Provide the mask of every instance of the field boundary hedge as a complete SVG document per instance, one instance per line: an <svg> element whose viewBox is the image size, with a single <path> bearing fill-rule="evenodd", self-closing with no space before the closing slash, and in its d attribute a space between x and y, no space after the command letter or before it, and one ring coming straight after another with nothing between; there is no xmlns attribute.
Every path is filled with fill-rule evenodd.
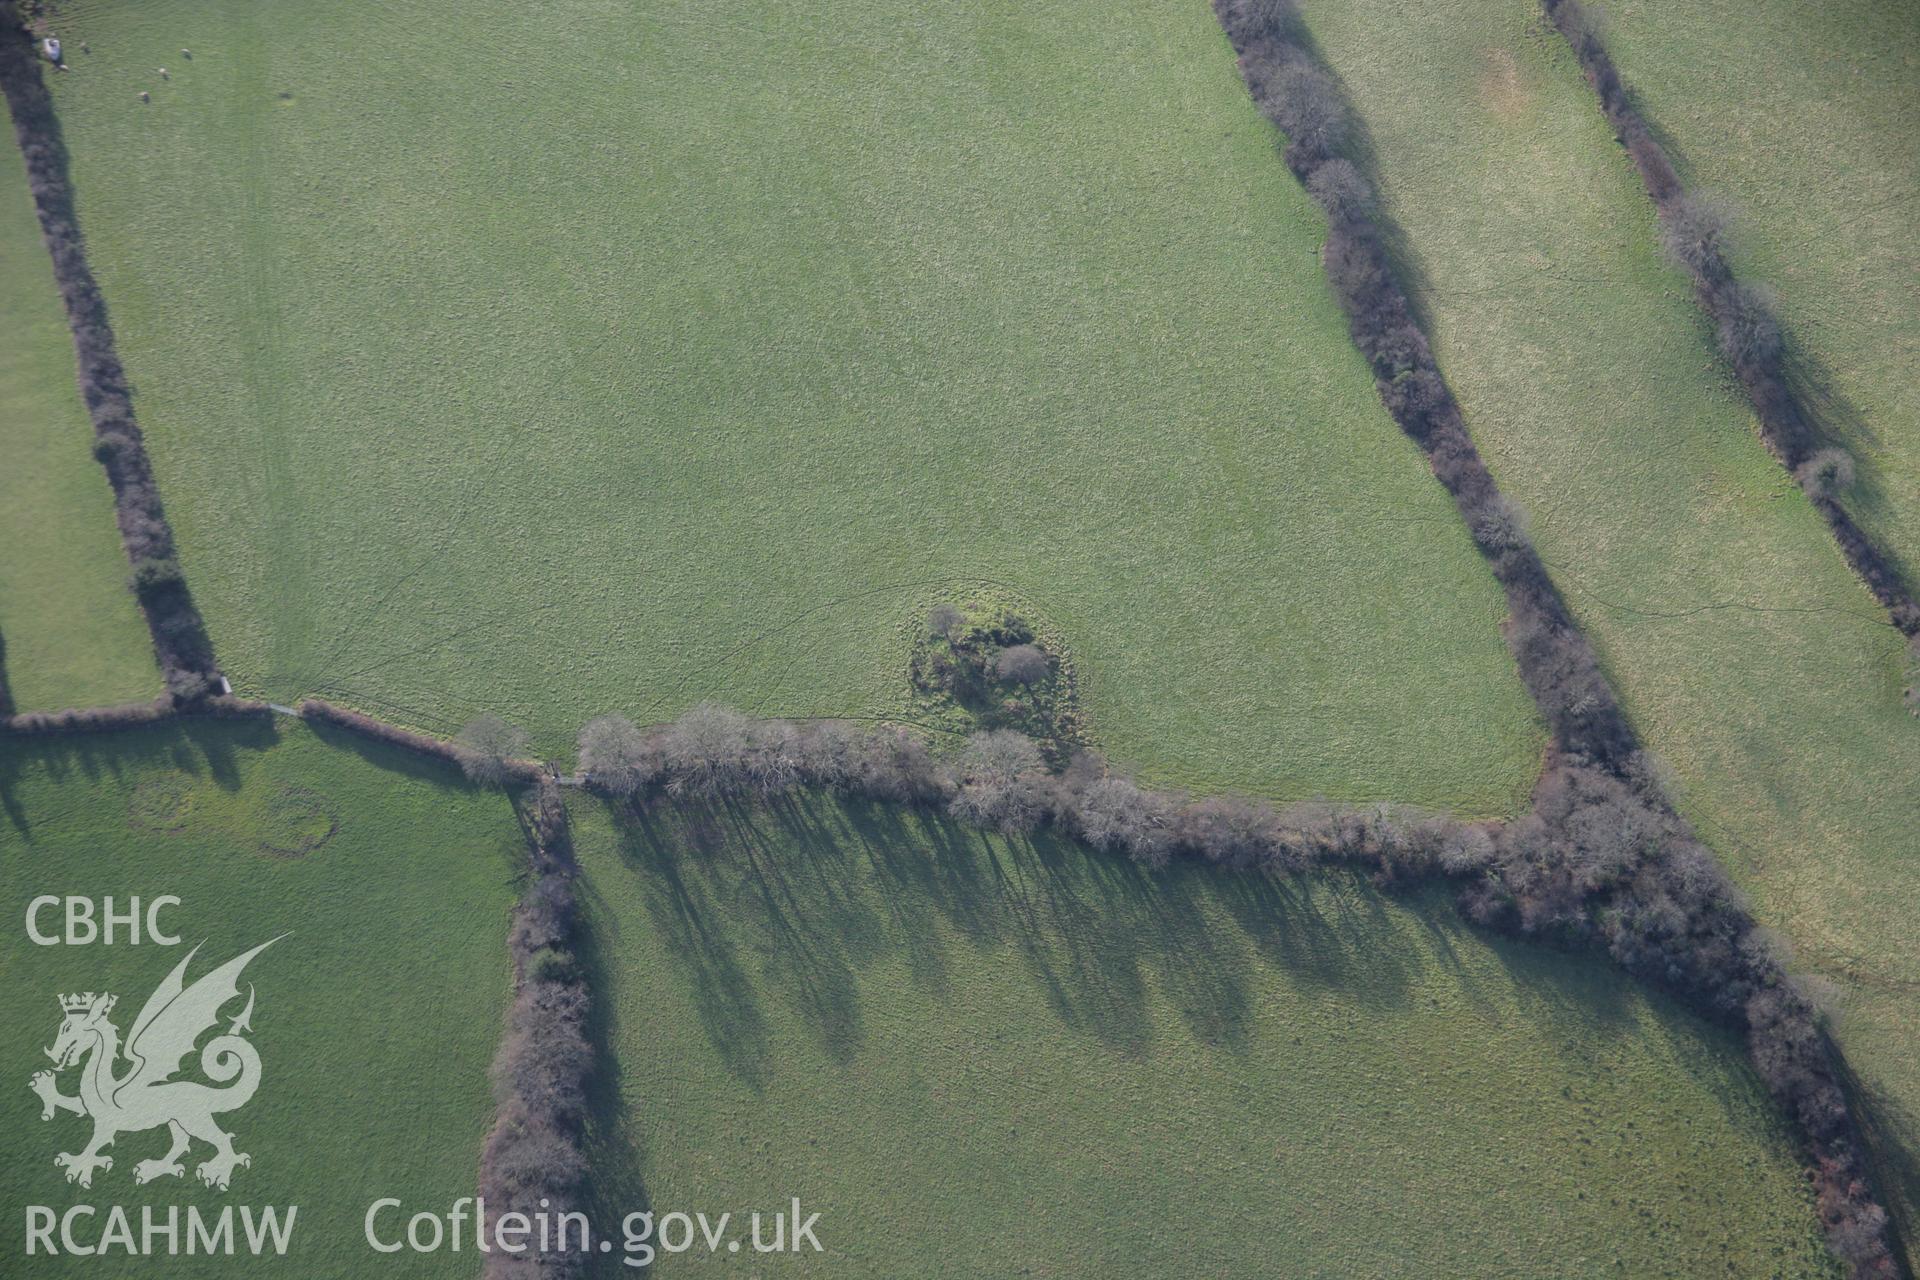
<svg viewBox="0 0 1920 1280"><path fill-rule="evenodd" d="M185 718L242 719L271 717L271 709L265 702L215 695L184 705L165 695L150 702L138 702L91 708L77 708L48 712L31 712L0 716L0 733L24 737L48 737L72 734L115 731Z"/></svg>
<svg viewBox="0 0 1920 1280"><path fill-rule="evenodd" d="M94 427L93 453L104 468L115 497L117 520L131 571L129 582L145 617L169 696L184 704L207 696L219 689L219 673L206 628L187 586L141 433L134 416L129 385L117 351L104 300L88 264L76 214L65 146L53 104L28 33L15 23L0 21L0 86L9 107L35 207L75 345L78 386Z"/></svg>
<svg viewBox="0 0 1920 1280"><path fill-rule="evenodd" d="M1673 807L1585 638L1512 508L1484 466L1392 264L1376 209L1374 186L1347 154L1353 121L1340 88L1314 48L1293 0L1212 0L1255 104L1286 135L1285 162L1327 216L1324 269L1390 416L1421 447L1507 594L1509 647L1552 735L1553 749L1529 813L1503 830L1482 879L1462 894L1465 911L1483 924L1601 943L1626 970L1677 995L1702 1013L1745 1030L1751 1062L1802 1138L1829 1247L1855 1277L1895 1277L1891 1223L1876 1193L1834 1047L1808 998L1708 851ZM1551 13L1578 0L1543 0Z"/></svg>
<svg viewBox="0 0 1920 1280"><path fill-rule="evenodd" d="M1846 510L1839 497L1851 477L1852 460L1823 436L1816 415L1809 411L1789 375L1787 346L1766 292L1738 278L1725 253L1725 216L1685 187L1672 160L1631 97L1607 49L1594 13L1577 0L1541 0L1542 10L1572 50L1611 127L1629 155L1656 212L1669 253L1690 276L1697 302L1715 327L1719 349L1743 387L1757 415L1762 441L1794 478L1826 522L1846 561L1904 634L1920 636L1920 607L1890 553L1875 543Z"/></svg>
<svg viewBox="0 0 1920 1280"><path fill-rule="evenodd" d="M594 1247L582 1214L577 1233L562 1215L580 1214L590 1180L584 1146L594 1054L586 1029L591 997L577 952L580 924L573 884L576 869L564 799L552 779L541 779L515 803L528 841L531 876L516 909L509 941L516 989L491 1074L499 1113L483 1147L477 1192L496 1222L503 1213L522 1213L531 1221L544 1210L559 1227L551 1247L530 1247L519 1255L496 1250L485 1261L482 1274L490 1280L578 1275Z"/></svg>

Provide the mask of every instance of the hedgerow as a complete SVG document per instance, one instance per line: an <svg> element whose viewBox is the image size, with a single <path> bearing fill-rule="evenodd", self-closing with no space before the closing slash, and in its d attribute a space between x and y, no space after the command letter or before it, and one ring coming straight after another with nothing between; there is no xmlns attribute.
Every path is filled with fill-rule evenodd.
<svg viewBox="0 0 1920 1280"><path fill-rule="evenodd" d="M1657 213L1667 254L1689 274L1698 303L1714 325L1718 346L1755 408L1763 441L1793 475L1828 525L1845 558L1903 633L1920 635L1920 607L1889 554L1862 531L1840 501L1852 478L1852 460L1823 436L1817 419L1795 391L1789 368L1789 350L1766 288L1737 278L1726 251L1727 211L1685 188L1670 157L1632 100L1608 51L1595 13L1577 0L1542 0L1542 9L1571 47L1609 122L1629 154Z"/></svg>
<svg viewBox="0 0 1920 1280"><path fill-rule="evenodd" d="M1288 136L1285 161L1328 217L1323 267L1390 415L1422 447L1507 595L1507 641L1555 744L1528 815L1501 830L1482 857L1450 851L1432 861L1471 875L1461 901L1474 920L1520 932L1596 942L1634 974L1674 992L1704 1013L1745 1029L1752 1062L1805 1140L1830 1247L1859 1277L1894 1274L1885 1212L1876 1199L1833 1049L1814 1010L1709 854L1671 805L1598 663L1531 543L1519 513L1503 499L1477 451L1392 267L1365 177L1340 150L1345 110L1332 77L1319 66L1288 0L1213 0L1255 102ZM1813 457L1811 425L1793 404L1780 366L1782 347L1763 293L1739 285L1724 262L1721 223L1711 208L1686 197L1669 160L1630 105L1593 26L1575 0L1543 0L1578 55L1663 215L1670 252L1692 272L1728 356L1756 399L1771 442L1790 467ZM1825 489L1808 494L1852 550L1849 555L1904 628L1920 628L1920 616ZM1224 842L1234 848L1266 850L1274 838L1244 837L1245 817Z"/></svg>
<svg viewBox="0 0 1920 1280"><path fill-rule="evenodd" d="M506 1032L491 1069L498 1115L483 1149L478 1192L492 1222L505 1213L550 1214L549 1222L582 1209L587 1183L587 1162L582 1148L594 1054L585 1029L590 997L576 954L578 917L572 884L575 868L564 803L557 787L544 780L522 799L520 808L529 843L532 875L515 912L509 943L516 983ZM484 1263L483 1274L492 1280L579 1275L592 1244L583 1233L561 1230L545 1245L514 1254L495 1249Z"/></svg>

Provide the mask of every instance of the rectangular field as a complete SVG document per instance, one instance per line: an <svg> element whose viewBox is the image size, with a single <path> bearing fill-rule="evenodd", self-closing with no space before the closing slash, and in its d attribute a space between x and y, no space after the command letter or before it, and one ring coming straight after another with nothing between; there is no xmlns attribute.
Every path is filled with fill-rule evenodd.
<svg viewBox="0 0 1920 1280"><path fill-rule="evenodd" d="M1816 513L1756 438L1749 404L1724 372L1683 276L1661 261L1651 209L1568 53L1528 0L1460 0L1426 8L1360 0L1309 6L1310 25L1365 118L1388 208L1401 227L1447 375L1502 489L1530 513L1533 534L1651 749L1669 766L1684 809L1753 896L1756 915L1784 932L1804 963L1844 988L1839 1036L1863 1078L1863 1098L1880 1118L1889 1171L1911 1196L1920 1192L1920 1068L1910 1050L1920 1032L1920 955L1911 905L1920 889L1913 833L1920 830L1920 727L1901 705L1903 640L1848 569Z"/></svg>
<svg viewBox="0 0 1920 1280"><path fill-rule="evenodd" d="M509 979L504 936L525 846L505 799L420 775L406 758L319 739L302 728L194 722L168 728L0 746L1 1019L10 1031L0 1055L0 1200L12 1207L0 1225L0 1248L10 1278L170 1274L321 1277L474 1275L473 1253L406 1256L403 1269L367 1248L361 1226L368 1204L388 1195L437 1212L474 1189L481 1141L493 1118L486 1070L501 1031ZM121 1134L89 1190L65 1182L52 1157L84 1147L90 1122L64 1112L45 1122L29 1083L62 1024L61 994L107 990L119 999L110 1019L126 1037L147 997L196 943L188 980L281 933L245 970L241 992L255 991L250 1038L261 1058L259 1091L244 1107L217 1117L250 1159L224 1193L197 1182L194 1169L213 1149L196 1144L182 1176L135 1185L136 1164L165 1154L165 1129ZM22 1205L43 1205L62 1215L74 1204L96 1205L99 1216L78 1222L82 1244L100 1236L109 1205L126 1205L138 1233L142 1206L217 1214L223 1205L298 1206L288 1255L176 1258L24 1256ZM42 895L152 899L166 893L182 899L159 918L182 945L115 945L33 946L23 932L29 901ZM41 929L60 931L58 909L40 913ZM77 1071L59 1076L60 1092L75 1094ZM242 1010L237 1001L223 1010L222 1029Z"/></svg>
<svg viewBox="0 0 1920 1280"><path fill-rule="evenodd" d="M776 813L744 809L611 819L597 804L574 808L588 891L596 990L606 994L619 1088L594 1160L606 1210L766 1212L799 1196L828 1252L781 1259L780 1271L839 1276L1825 1275L1828 1270L1792 1147L1732 1041L1641 995L1598 958L1577 959L1466 932L1438 894L1397 902L1346 879L1309 887L1184 867L1160 877L1059 842L1011 843L889 811L806 800ZM662 1275L733 1272L697 1252L661 1258Z"/></svg>
<svg viewBox="0 0 1920 1280"><path fill-rule="evenodd" d="M17 711L105 705L149 698L161 691L148 633L130 591L107 479L91 454L92 428L76 389L73 345L33 209L21 156L8 135L0 155L0 329L7 335L0 347L0 557L0 669Z"/></svg>
<svg viewBox="0 0 1920 1280"><path fill-rule="evenodd" d="M764 713L911 718L906 649L928 605L990 588L1022 600L1072 645L1093 732L1116 757L1191 787L1421 801L1475 814L1512 811L1536 771L1541 738L1497 631L1503 603L1446 498L1380 408L1315 261L1321 219L1281 168L1205 4L1167 0L1121 10L1083 0L954 5L598 4L311 3L268 12L251 0L91 1L63 9L76 69L56 82L87 228L197 594L224 663L245 690L285 699L315 691L422 726L447 729L484 708L533 726L541 749L562 752L580 721L609 710L661 720L708 696Z"/></svg>

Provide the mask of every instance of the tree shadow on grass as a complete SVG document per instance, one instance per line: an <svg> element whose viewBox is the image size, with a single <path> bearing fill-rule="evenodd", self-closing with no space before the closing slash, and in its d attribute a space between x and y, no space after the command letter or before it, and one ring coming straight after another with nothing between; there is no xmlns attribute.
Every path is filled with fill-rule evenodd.
<svg viewBox="0 0 1920 1280"><path fill-rule="evenodd" d="M766 1084L769 1048L766 1021L759 1004L758 987L742 958L742 948L725 925L732 912L716 906L711 877L691 872L692 847L702 842L700 827L685 814L671 828L654 814L627 806L614 807L621 857L647 878L646 908L653 926L660 931L668 952L681 964L708 1039L731 1074L759 1093Z"/></svg>
<svg viewBox="0 0 1920 1280"><path fill-rule="evenodd" d="M595 1065L587 1090L588 1130L583 1146L588 1168L592 1170L589 1191L589 1219L603 1236L611 1233L627 1214L652 1210L643 1171L647 1162L643 1135L624 1104L622 1066L612 1046L615 1016L607 994L614 989L608 966L609 943L617 944L619 922L583 878L575 878L575 888L583 907L583 926L575 932L574 953L595 998L590 1001L586 1031Z"/></svg>
<svg viewBox="0 0 1920 1280"><path fill-rule="evenodd" d="M413 779L469 793L485 789L471 781L459 767L451 762L375 739L322 720L302 720L308 730L329 747L353 754L379 769Z"/></svg>
<svg viewBox="0 0 1920 1280"><path fill-rule="evenodd" d="M121 778L124 774L170 768L194 777L208 776L223 790L237 790L241 782L239 762L243 754L264 752L281 741L277 726L267 718L230 719L185 717L150 725L93 732L75 732L0 741L0 810L19 837L31 840L34 819L19 799L20 784L31 773L40 772L58 785L77 777L91 783Z"/></svg>
<svg viewBox="0 0 1920 1280"><path fill-rule="evenodd" d="M1870 1166L1883 1193L1882 1198L1896 1230L1896 1254L1905 1253L1906 1275L1911 1276L1920 1260L1920 1252L1916 1252L1920 1229L1920 1118L1895 1098L1858 1075L1842 1053L1831 1055L1864 1137Z"/></svg>
<svg viewBox="0 0 1920 1280"><path fill-rule="evenodd" d="M1382 930L1405 930L1378 894L1344 875L1316 887L1191 866L1151 875L1124 859L1095 853L1053 836L1013 839L985 835L935 815L806 795L768 806L667 804L616 813L620 854L644 883L645 910L686 983L708 1039L730 1074L758 1092L769 1083L771 1001L794 1013L831 1061L849 1063L867 1040L860 976L889 957L902 963L909 981L936 1002L949 997L954 947L1009 954L1062 1026L1136 1059L1146 1053L1157 1035L1155 994L1176 1012L1190 1033L1214 1048L1239 1054L1250 1046L1262 967L1282 967L1296 984L1335 991L1373 1010L1405 1006L1420 960L1406 949L1381 945Z"/></svg>

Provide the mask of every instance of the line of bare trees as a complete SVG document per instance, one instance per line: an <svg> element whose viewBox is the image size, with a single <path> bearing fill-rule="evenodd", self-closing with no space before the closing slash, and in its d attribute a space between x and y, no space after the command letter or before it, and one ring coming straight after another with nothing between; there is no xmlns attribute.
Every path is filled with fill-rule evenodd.
<svg viewBox="0 0 1920 1280"><path fill-rule="evenodd" d="M956 751L937 756L919 736L901 728L758 719L707 702L668 725L644 731L622 716L600 716L581 730L579 767L588 788L621 802L644 805L658 799L767 801L808 789L866 800L907 805L1011 836L1048 827L1158 870L1178 856L1237 869L1293 872L1324 864L1356 865L1387 884L1440 872L1456 876L1483 865L1492 854L1497 824L1471 823L1402 806L1353 807L1311 802L1278 809L1263 801L1231 796L1195 800L1177 793L1147 789L1112 771L1094 753L1079 753L1061 770L1050 769L1038 742L1011 729L974 732Z"/></svg>
<svg viewBox="0 0 1920 1280"><path fill-rule="evenodd" d="M583 1145L594 1056L586 1028L590 997L577 952L578 914L573 885L575 865L564 803L559 788L545 779L520 798L520 810L532 857L532 876L517 906L509 941L516 986L505 1035L491 1067L498 1116L483 1148L478 1191L494 1223L505 1213L558 1216L582 1210L589 1176ZM549 1246L514 1254L496 1250L489 1255L482 1273L491 1280L578 1275L584 1268L590 1243L582 1234L561 1231Z"/></svg>
<svg viewBox="0 0 1920 1280"><path fill-rule="evenodd" d="M1828 524L1847 561L1905 634L1920 635L1920 608L1889 554L1868 537L1843 506L1841 497L1854 481L1854 462L1846 452L1823 438L1818 422L1792 384L1787 345L1766 288L1737 278L1727 257L1727 215L1724 209L1685 188L1671 159L1634 104L1606 48L1597 14L1576 0L1541 0L1544 12L1571 47L1607 119L1627 151L1656 210L1667 254L1691 276L1696 299L1715 327L1718 346L1752 401L1766 446L1792 474Z"/></svg>
<svg viewBox="0 0 1920 1280"><path fill-rule="evenodd" d="M1510 613L1506 631L1520 672L1552 733L1554 748L1528 815L1500 830L1477 863L1448 859L1468 880L1462 905L1475 920L1528 933L1594 941L1633 973L1685 998L1696 1008L1746 1031L1751 1061L1805 1140L1829 1245L1859 1278L1895 1275L1887 1215L1876 1197L1833 1047L1808 996L1786 970L1784 956L1748 915L1742 899L1672 805L1591 650L1532 545L1521 516L1500 494L1479 456L1391 263L1368 180L1344 153L1353 124L1339 87L1315 54L1293 0L1213 0L1255 104L1287 135L1286 162L1328 217L1324 269L1391 417L1423 449L1505 591ZM1767 369L1765 327L1746 294L1724 290L1723 341L1755 370ZM1626 107L1608 63L1602 99ZM1641 125L1637 160L1653 142ZM1559 0L1548 11L1563 14L1575 0Z"/></svg>
<svg viewBox="0 0 1920 1280"><path fill-rule="evenodd" d="M93 452L104 467L115 496L118 525L131 569L129 583L144 613L169 696L182 704L207 697L219 686L212 645L182 575L173 538L132 407L130 389L117 353L105 302L87 262L76 218L65 147L51 101L27 32L13 22L0 22L0 86L9 106L35 206L75 344L79 388L95 429Z"/></svg>

